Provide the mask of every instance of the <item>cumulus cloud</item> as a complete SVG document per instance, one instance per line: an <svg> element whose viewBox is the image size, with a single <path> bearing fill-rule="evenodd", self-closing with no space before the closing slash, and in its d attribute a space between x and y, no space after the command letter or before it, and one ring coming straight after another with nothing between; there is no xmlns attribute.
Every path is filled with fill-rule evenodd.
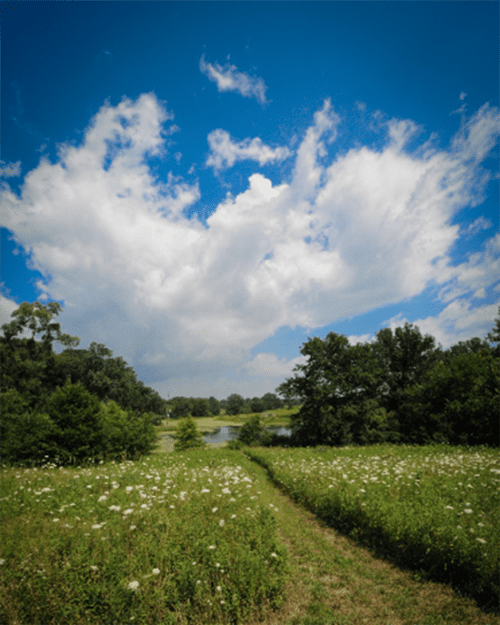
<svg viewBox="0 0 500 625"><path fill-rule="evenodd" d="M202 395L193 385L208 380L220 385L223 371L253 373L265 392L277 386L278 375L288 375L292 362L264 353L250 360L249 352L283 326L316 328L418 295L429 285L436 284L451 316L455 299L490 288L498 277L499 239L490 239L482 252L453 267L449 251L461 233L451 220L461 209L481 201L488 178L480 165L496 142L500 119L498 109L483 106L457 133L448 149L436 149L430 141L423 150L408 151L408 143L420 129L411 120L389 120L386 125L386 145L377 151L362 146L332 158L327 153L342 121L328 100L316 114L297 149L291 182L275 185L260 173L252 174L245 191L220 203L203 224L183 212L201 197L199 186L170 174L163 181L155 177L147 159L166 156L166 143L173 116L152 94L144 94L134 101L126 99L114 107L106 103L92 120L80 145L61 144L55 164L44 158L26 176L19 196L5 182L1 195L3 225L12 232L17 243L30 252L32 265L46 277L38 285L46 296L65 303L64 330L81 337L83 346L93 340L107 344L140 370L142 366L157 389L168 389L165 380L176 380L176 389ZM260 164L266 162L265 144L254 140L235 144L228 138L228 154L220 153L223 164L252 153Z"/></svg>
<svg viewBox="0 0 500 625"><path fill-rule="evenodd" d="M304 364L308 361L306 357L300 356L293 359L280 358L272 353L259 353L251 361L246 364L247 371L253 375L280 378L288 377L292 376L295 366L299 364Z"/></svg>
<svg viewBox="0 0 500 625"><path fill-rule="evenodd" d="M460 341L464 341L472 337L485 337L487 333L491 331L494 324L493 321L498 313L498 304L472 307L471 302L463 299L454 299L439 315L415 320L412 323L419 328L423 335L429 334L435 337L436 344L440 344L446 349ZM387 325L393 329L404 324L408 320L400 315L389 321Z"/></svg>
<svg viewBox="0 0 500 625"><path fill-rule="evenodd" d="M237 66L227 63L223 66L217 63L213 64L206 62L203 54L200 60L200 71L212 81L216 83L219 92L235 91L248 98L256 98L262 105L267 103L265 94L267 87L262 78L250 75L244 72L239 72Z"/></svg>
<svg viewBox="0 0 500 625"><path fill-rule="evenodd" d="M15 163L6 163L0 160L0 178L17 177L21 175L21 162L19 161Z"/></svg>
<svg viewBox="0 0 500 625"><path fill-rule="evenodd" d="M217 129L208 134L208 142L211 149L206 161L207 166L212 167L216 170L232 167L236 161L247 160L252 160L257 162L262 166L270 162L274 162L283 160L291 156L292 152L286 147L278 147L273 149L263 143L259 137L251 139L248 138L240 142L233 142L229 133L221 129Z"/></svg>

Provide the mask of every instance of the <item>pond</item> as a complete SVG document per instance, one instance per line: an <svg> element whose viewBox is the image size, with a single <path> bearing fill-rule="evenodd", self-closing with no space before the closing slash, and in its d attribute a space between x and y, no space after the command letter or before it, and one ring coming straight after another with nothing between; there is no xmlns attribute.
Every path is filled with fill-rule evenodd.
<svg viewBox="0 0 500 625"><path fill-rule="evenodd" d="M209 434L204 434L204 441L208 444L220 443L235 440L238 436L240 426L221 426L220 428ZM290 428L274 426L270 426L266 428L269 432L274 432L280 435L290 436L291 432Z"/></svg>

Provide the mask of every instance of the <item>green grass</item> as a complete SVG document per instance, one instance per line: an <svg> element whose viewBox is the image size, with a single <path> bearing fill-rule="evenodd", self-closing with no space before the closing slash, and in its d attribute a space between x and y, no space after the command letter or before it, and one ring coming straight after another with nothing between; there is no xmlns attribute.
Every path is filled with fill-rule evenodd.
<svg viewBox="0 0 500 625"><path fill-rule="evenodd" d="M247 456L265 465L274 480L290 495L332 526L399 564L412 567L420 576L446 582L475 599L486 608L498 608L499 596L498 585L499 573L500 521L498 512L500 501L500 456L498 450L453 448L445 446L417 447L385 445L361 448L257 449L246 449Z"/></svg>
<svg viewBox="0 0 500 625"><path fill-rule="evenodd" d="M274 517L270 511L258 503L255 480L239 464L240 454L226 450L202 450L151 457L141 462L112 463L90 468L71 469L48 466L37 469L5 469L1 470L0 622L19 625L106 624L140 623L145 625L196 623L238 623L280 606L286 566L285 553L276 536Z"/></svg>

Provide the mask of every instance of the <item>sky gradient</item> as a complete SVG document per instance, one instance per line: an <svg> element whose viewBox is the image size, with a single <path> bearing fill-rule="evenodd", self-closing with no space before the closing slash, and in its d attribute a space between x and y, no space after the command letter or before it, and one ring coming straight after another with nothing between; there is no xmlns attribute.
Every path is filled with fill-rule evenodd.
<svg viewBox="0 0 500 625"><path fill-rule="evenodd" d="M234 392L250 398L275 390L301 360L300 348L310 335L323 337L332 331L348 335L352 343L371 340L379 329L413 322L445 347L474 336L484 337L492 328L500 300L498 147L499 131L499 4L494 2L26 2L2 21L2 151L0 156L1 246L0 324L24 301L60 301L64 308L59 320L64 331L81 337L81 348L100 341L132 365L142 380L161 394L224 398Z"/></svg>

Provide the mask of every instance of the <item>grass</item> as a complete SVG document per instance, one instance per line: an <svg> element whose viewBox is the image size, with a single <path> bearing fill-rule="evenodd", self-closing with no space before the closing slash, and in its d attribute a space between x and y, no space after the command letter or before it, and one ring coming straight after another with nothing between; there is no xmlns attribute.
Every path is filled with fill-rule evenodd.
<svg viewBox="0 0 500 625"><path fill-rule="evenodd" d="M274 518L269 510L259 505L255 482L238 463L241 456L228 450L205 451L157 456L138 463L129 462L77 469L66 469L49 466L39 469L6 469L2 471L1 511L2 539L0 550L0 622L14 625L117 624L133 621L143 624L176 623L239 623L255 614L261 615L280 605L285 571L285 554L276 537Z"/></svg>
<svg viewBox="0 0 500 625"><path fill-rule="evenodd" d="M291 483L325 487L323 493L331 496L334 477L366 491L359 503L368 503L369 490L398 467L404 479L418 478L410 460L417 460L420 495L432 492L424 489L426 479L432 476L430 448L419 448L402 458L404 448L377 448L289 450L248 448L243 452L211 448L152 456L142 461L81 468L0 469L2 538L0 546L0 623L12 625L100 625L133 623L163 625L205 624L296 625L500 625L500 617L480 611L475 602L454 592L449 585L425 580L425 575L399 567L360 544L361 536L351 537L337 531L304 506L311 504L304 498L294 501L271 481L267 470L244 454L251 454L283 470L298 466ZM484 493L475 501L467 484L489 483L473 463L458 459L462 455L473 457L475 452L447 449L438 470L456 471L455 502L462 501L461 481L474 514L485 511ZM498 451L491 451L492 468L497 467ZM465 513L459 517L472 523L473 514ZM489 471L495 485L499 474ZM357 471L370 465L371 473ZM444 478L436 473L435 486ZM418 501L417 493L407 499Z"/></svg>
<svg viewBox="0 0 500 625"><path fill-rule="evenodd" d="M401 565L413 568L420 576L446 582L479 601L485 608L498 609L499 597L498 583L499 575L500 519L498 513L500 501L500 458L497 450L452 448L444 446L420 447L373 446L347 449L248 449L247 454L264 465L278 484L290 495L332 526Z"/></svg>

